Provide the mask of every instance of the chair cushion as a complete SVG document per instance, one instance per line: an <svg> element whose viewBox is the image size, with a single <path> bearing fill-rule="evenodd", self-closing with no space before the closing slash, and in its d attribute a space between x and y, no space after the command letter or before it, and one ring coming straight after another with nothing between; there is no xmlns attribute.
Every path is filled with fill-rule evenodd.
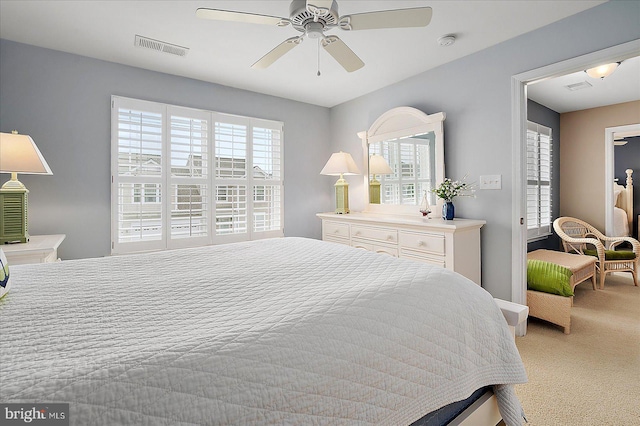
<svg viewBox="0 0 640 426"><path fill-rule="evenodd" d="M527 283L528 289L547 293L556 294L562 296L569 297L574 295L570 282L572 274L571 270L563 266L549 262L535 259L531 259L527 261Z"/></svg>
<svg viewBox="0 0 640 426"><path fill-rule="evenodd" d="M632 251L622 250L618 251L612 250L605 250L605 260L607 261L612 260L610 261L619 260L632 260L636 258L636 254ZM586 249L582 251L585 253L583 254L597 257L598 255L596 249Z"/></svg>

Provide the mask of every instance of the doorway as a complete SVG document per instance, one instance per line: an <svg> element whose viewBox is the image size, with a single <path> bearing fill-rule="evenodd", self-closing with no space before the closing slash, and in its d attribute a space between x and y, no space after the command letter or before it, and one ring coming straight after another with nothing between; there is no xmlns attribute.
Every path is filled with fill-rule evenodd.
<svg viewBox="0 0 640 426"><path fill-rule="evenodd" d="M513 158L512 221L512 301L522 304L526 304L526 264L527 242L526 209L526 140L527 118L527 86L533 83L586 69L598 64L620 61L637 56L640 52L640 39L540 68L516 75L512 77L512 146ZM515 332L520 336L526 334L526 324L522 324ZM606 182L607 188L613 186L613 174L607 177L611 182ZM611 161L613 161L613 138L611 144Z"/></svg>
<svg viewBox="0 0 640 426"><path fill-rule="evenodd" d="M613 177L615 168L614 166L615 156L614 154L615 148L616 135L631 135L636 136L640 135L640 122L636 124L605 128L605 145L606 149L605 156L605 173L607 177ZM614 235L614 213L613 209L614 203L613 182L607 182L605 200L606 205L610 207L605 210L605 235ZM634 168L634 172L638 173L640 170ZM621 185L626 185L626 182L620 182ZM631 234L633 237L633 229L631 229ZM640 234L636 236L640 239ZM633 200L630 201L633 205Z"/></svg>

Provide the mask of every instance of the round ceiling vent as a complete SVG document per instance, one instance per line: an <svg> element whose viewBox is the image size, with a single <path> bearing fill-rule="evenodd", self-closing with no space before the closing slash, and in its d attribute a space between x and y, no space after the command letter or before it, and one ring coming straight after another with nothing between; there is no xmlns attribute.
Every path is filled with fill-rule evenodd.
<svg viewBox="0 0 640 426"><path fill-rule="evenodd" d="M455 43L456 37L452 34L448 34L450 35L445 35L438 38L437 41L440 46L445 47L450 46Z"/></svg>

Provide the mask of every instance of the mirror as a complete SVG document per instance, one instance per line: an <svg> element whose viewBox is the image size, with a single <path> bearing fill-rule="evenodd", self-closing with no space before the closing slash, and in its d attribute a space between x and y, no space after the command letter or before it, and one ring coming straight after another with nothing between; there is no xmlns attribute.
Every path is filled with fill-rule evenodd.
<svg viewBox="0 0 640 426"><path fill-rule="evenodd" d="M366 201L370 210L404 211L414 213L422 201L426 190L429 206L435 206L439 201L431 189L438 185L444 178L443 122L445 118L444 112L428 115L414 108L406 107L399 107L386 112L377 119L368 131L358 133L363 142L363 156L366 160L366 171L365 185L369 188Z"/></svg>

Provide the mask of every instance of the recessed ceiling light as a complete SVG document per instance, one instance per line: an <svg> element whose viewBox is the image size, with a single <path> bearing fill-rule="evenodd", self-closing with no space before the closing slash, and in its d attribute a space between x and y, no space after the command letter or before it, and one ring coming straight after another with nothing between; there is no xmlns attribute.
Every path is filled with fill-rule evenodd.
<svg viewBox="0 0 640 426"><path fill-rule="evenodd" d="M438 38L437 40L438 44L442 47L445 47L450 46L455 43L456 39L455 35L451 34L447 35L445 35Z"/></svg>

